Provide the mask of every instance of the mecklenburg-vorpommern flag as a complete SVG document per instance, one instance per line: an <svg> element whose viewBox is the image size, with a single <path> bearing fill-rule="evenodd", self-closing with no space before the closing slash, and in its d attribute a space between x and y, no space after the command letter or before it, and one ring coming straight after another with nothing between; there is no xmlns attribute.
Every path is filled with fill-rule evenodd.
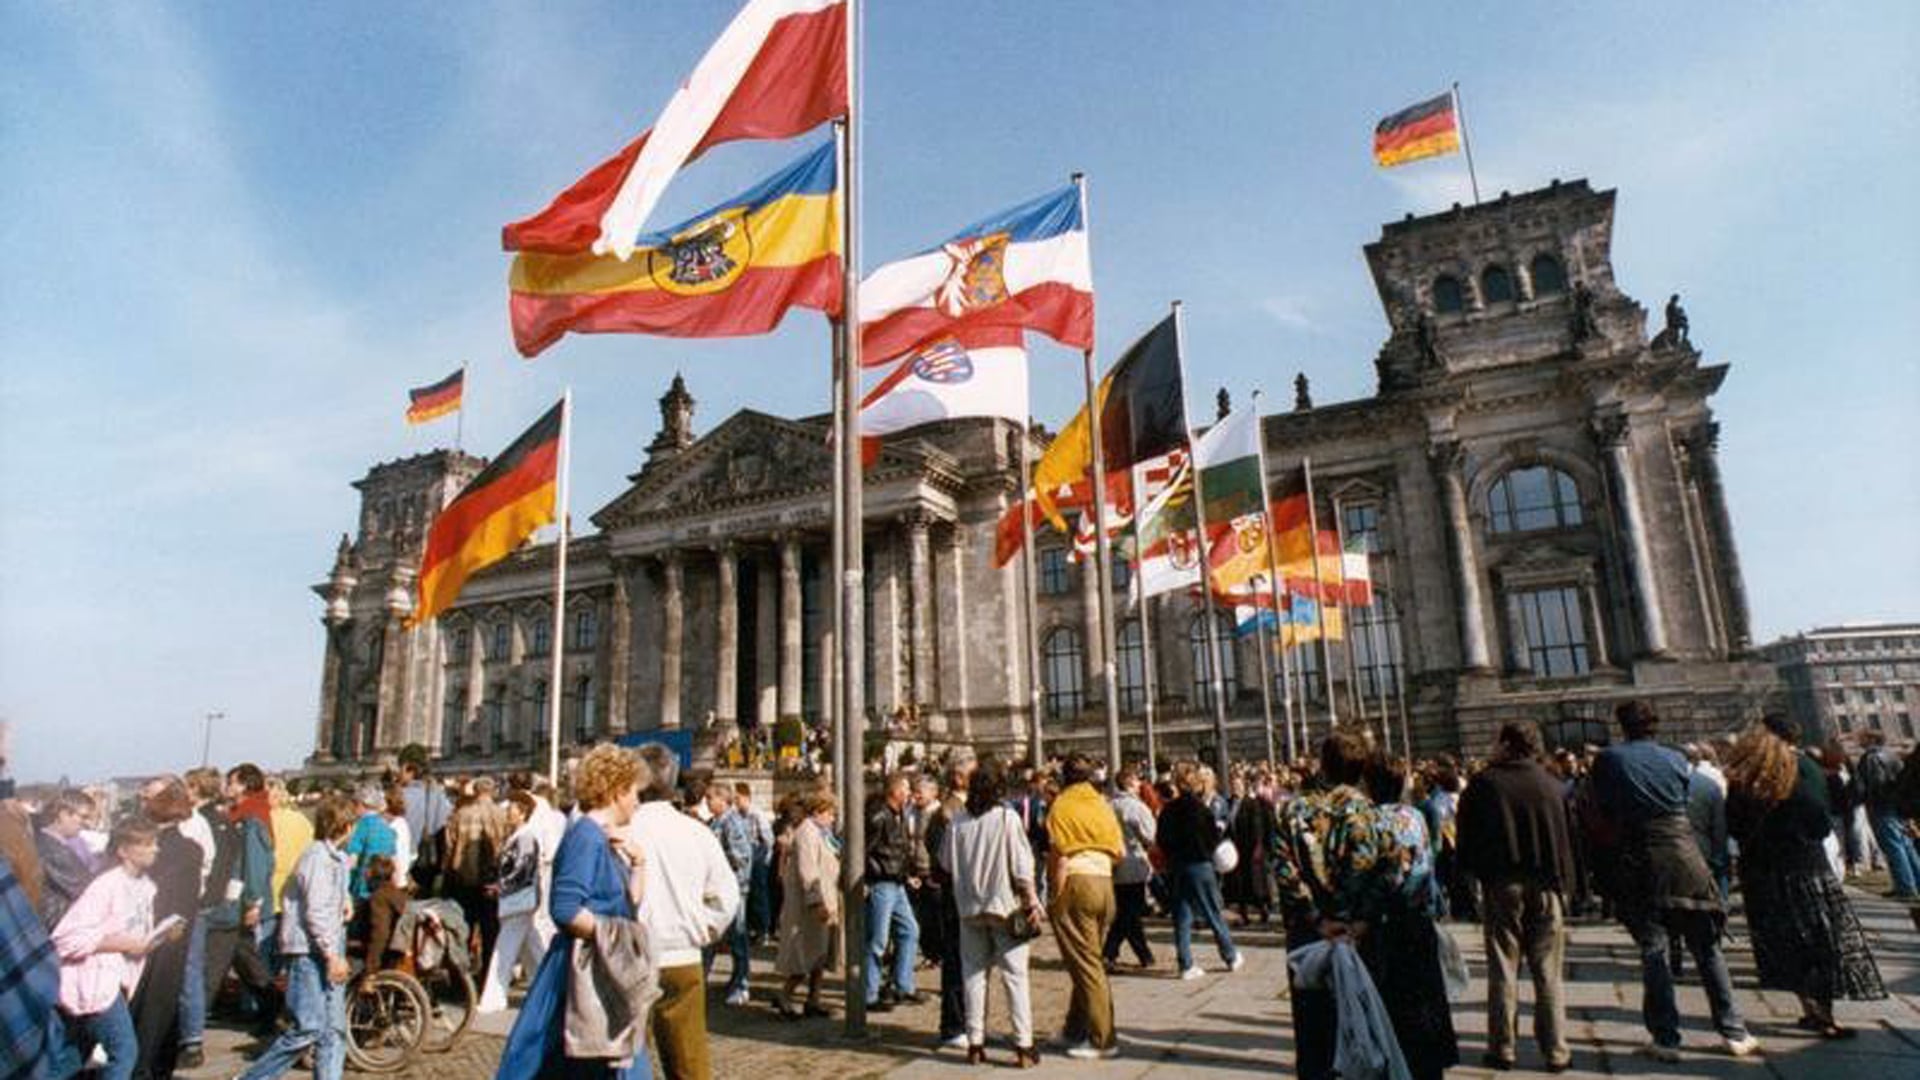
<svg viewBox="0 0 1920 1080"><path fill-rule="evenodd" d="M556 496L564 402L555 405L481 472L437 515L429 531L416 585L418 598L409 625L424 623L452 605L471 574L511 554L538 528L556 520Z"/></svg>
<svg viewBox="0 0 1920 1080"><path fill-rule="evenodd" d="M790 307L799 306L837 314L841 305L840 221L835 190L837 168L833 143L827 143L746 193L670 229L641 237L632 257L522 252L515 257L510 276L510 310L516 346L524 356L533 357L567 333L638 333L677 337L746 336L772 331Z"/></svg>
<svg viewBox="0 0 1920 1080"><path fill-rule="evenodd" d="M460 407L460 395L467 389L467 368L462 368L436 383L407 391L407 424L423 424L430 420L437 420L451 412L457 412Z"/></svg>
<svg viewBox="0 0 1920 1080"><path fill-rule="evenodd" d="M1448 92L1402 110L1379 121L1375 130L1373 152L1378 167L1389 167L1457 151L1461 147L1453 94Z"/></svg>

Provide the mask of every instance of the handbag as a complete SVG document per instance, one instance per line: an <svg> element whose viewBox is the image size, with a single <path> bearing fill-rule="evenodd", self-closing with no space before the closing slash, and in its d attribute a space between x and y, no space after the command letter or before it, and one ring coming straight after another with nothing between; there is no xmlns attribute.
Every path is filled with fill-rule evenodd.
<svg viewBox="0 0 1920 1080"><path fill-rule="evenodd" d="M498 901L498 916L503 919L531 913L538 907L539 891L536 886L529 886L501 896Z"/></svg>
<svg viewBox="0 0 1920 1080"><path fill-rule="evenodd" d="M1033 917L1029 908L1023 903L1007 917L1006 929L1009 935L1017 941L1024 942L1033 940L1042 935L1042 926L1039 921ZM1008 849L1010 865L1012 860L1013 844L1024 839L1023 831L1012 831L1017 822L1011 811L1007 811L1003 817L1011 833Z"/></svg>
<svg viewBox="0 0 1920 1080"><path fill-rule="evenodd" d="M1210 859L1217 874L1222 875L1231 874L1239 864L1238 850L1230 839L1221 839L1214 848Z"/></svg>

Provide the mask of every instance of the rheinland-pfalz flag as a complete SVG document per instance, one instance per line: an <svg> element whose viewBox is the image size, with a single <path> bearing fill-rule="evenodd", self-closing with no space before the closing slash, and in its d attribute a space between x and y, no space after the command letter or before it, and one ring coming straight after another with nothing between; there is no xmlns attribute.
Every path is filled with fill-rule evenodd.
<svg viewBox="0 0 1920 1080"><path fill-rule="evenodd" d="M564 402L555 405L481 472L437 515L429 531L417 579L417 600L409 625L424 623L450 606L471 574L511 554L540 527L556 520L556 495Z"/></svg>
<svg viewBox="0 0 1920 1080"><path fill-rule="evenodd" d="M1170 314L1132 345L1095 388L1094 407L1099 409L1105 468L1111 473L1184 446L1187 436L1175 317ZM1062 430L1033 469L1034 499L1058 531L1067 531L1056 504L1056 491L1089 475L1093 461L1090 418L1084 405Z"/></svg>
<svg viewBox="0 0 1920 1080"><path fill-rule="evenodd" d="M433 384L409 390L409 404L406 414L406 421L411 425L426 423L459 410L462 406L465 373L464 368Z"/></svg>
<svg viewBox="0 0 1920 1080"><path fill-rule="evenodd" d="M828 142L747 192L667 230L644 237L630 260L608 255L520 252L512 264L510 309L516 346L524 356L533 357L567 333L635 333L677 337L745 336L770 332L795 305L837 315L841 305L841 232L835 188L837 168L833 143Z"/></svg>
<svg viewBox="0 0 1920 1080"><path fill-rule="evenodd" d="M1376 164L1384 168L1454 152L1461 148L1454 98L1450 91L1402 110L1381 120L1376 127L1373 149Z"/></svg>
<svg viewBox="0 0 1920 1080"><path fill-rule="evenodd" d="M544 211L503 228L504 250L564 254L598 251L628 256L668 181L684 166L715 145L737 140L793 138L848 112L845 0L752 0L744 6L671 99L654 126L557 196Z"/></svg>

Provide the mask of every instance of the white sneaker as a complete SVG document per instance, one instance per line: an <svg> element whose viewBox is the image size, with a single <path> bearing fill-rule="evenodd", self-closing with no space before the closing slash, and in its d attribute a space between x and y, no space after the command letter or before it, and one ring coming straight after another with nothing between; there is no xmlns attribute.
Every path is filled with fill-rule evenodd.
<svg viewBox="0 0 1920 1080"><path fill-rule="evenodd" d="M1681 1059L1681 1054L1678 1047L1665 1046L1656 1042L1650 1042L1642 1048L1642 1054L1656 1061L1664 1063L1678 1063Z"/></svg>
<svg viewBox="0 0 1920 1080"><path fill-rule="evenodd" d="M1736 1039L1727 1039L1725 1043L1728 1053L1735 1058L1742 1058L1747 1057L1760 1051L1762 1045L1757 1038L1750 1034Z"/></svg>
<svg viewBox="0 0 1920 1080"><path fill-rule="evenodd" d="M969 1049L970 1044L968 1034L961 1033L944 1040L940 1044L942 1049L963 1050Z"/></svg>
<svg viewBox="0 0 1920 1080"><path fill-rule="evenodd" d="M1244 952L1237 952L1228 966L1228 973L1237 972L1243 969L1246 961Z"/></svg>
<svg viewBox="0 0 1920 1080"><path fill-rule="evenodd" d="M1196 965L1184 969L1180 974L1180 979L1184 981L1191 981L1201 979L1205 977L1206 973L1203 969Z"/></svg>
<svg viewBox="0 0 1920 1080"><path fill-rule="evenodd" d="M1089 1042L1082 1042L1069 1047L1065 1053L1069 1057L1078 1060L1104 1060L1118 1057L1119 1049L1117 1045L1101 1048L1096 1048Z"/></svg>
<svg viewBox="0 0 1920 1080"><path fill-rule="evenodd" d="M728 994L725 1000L727 1006L744 1006L750 1004L750 992L744 988Z"/></svg>

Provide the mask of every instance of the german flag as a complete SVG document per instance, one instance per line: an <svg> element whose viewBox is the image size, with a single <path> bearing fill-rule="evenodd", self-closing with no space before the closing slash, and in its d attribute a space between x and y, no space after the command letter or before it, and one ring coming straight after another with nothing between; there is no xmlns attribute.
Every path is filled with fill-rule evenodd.
<svg viewBox="0 0 1920 1080"><path fill-rule="evenodd" d="M1451 153L1460 149L1459 131L1452 92L1447 92L1398 112L1380 121L1375 130L1373 152L1378 167L1390 167L1430 157Z"/></svg>
<svg viewBox="0 0 1920 1080"><path fill-rule="evenodd" d="M433 384L409 390L409 405L406 415L407 422L412 426L432 421L459 409L462 404L465 372L464 368Z"/></svg>
<svg viewBox="0 0 1920 1080"><path fill-rule="evenodd" d="M556 487L565 402L558 403L499 455L440 512L430 528L417 580L417 599L409 627L436 617L456 600L466 580L474 573L514 552L538 527L556 521Z"/></svg>

